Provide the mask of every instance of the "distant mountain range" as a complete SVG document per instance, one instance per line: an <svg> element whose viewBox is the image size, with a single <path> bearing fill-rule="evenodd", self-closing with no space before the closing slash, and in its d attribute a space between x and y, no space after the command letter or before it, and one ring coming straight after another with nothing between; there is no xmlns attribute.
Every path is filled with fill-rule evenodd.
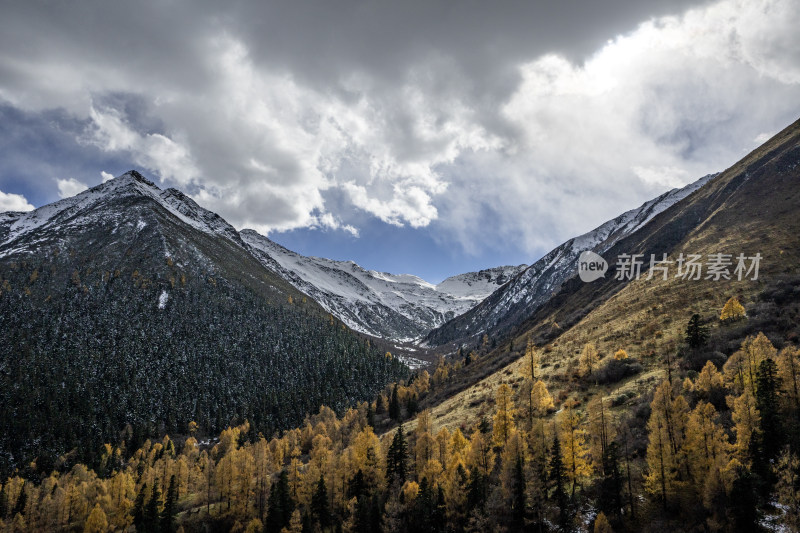
<svg viewBox="0 0 800 533"><path fill-rule="evenodd" d="M399 341L413 341L436 327L472 308L524 269L525 265L500 267L453 276L434 286L412 274L393 274L364 269L352 261L338 261L314 257L306 257L286 249L252 230L243 230L240 235L255 257L301 291L305 293L353 329L378 337Z"/></svg>

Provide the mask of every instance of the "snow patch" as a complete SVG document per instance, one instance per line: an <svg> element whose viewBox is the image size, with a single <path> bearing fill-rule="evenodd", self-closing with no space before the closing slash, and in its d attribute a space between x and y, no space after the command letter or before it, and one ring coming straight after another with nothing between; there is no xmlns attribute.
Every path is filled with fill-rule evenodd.
<svg viewBox="0 0 800 533"><path fill-rule="evenodd" d="M163 290L159 297L158 302L158 308L160 309L164 309L169 299L169 295L167 291Z"/></svg>

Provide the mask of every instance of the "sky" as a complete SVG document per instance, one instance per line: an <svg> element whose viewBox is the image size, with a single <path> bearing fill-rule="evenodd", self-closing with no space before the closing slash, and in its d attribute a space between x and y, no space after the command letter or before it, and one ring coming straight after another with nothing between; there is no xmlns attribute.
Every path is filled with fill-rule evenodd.
<svg viewBox="0 0 800 533"><path fill-rule="evenodd" d="M239 228L252 228L300 254L355 261L369 270L416 274L433 283L458 273L509 264L530 264L554 247L670 189L726 168L800 116L800 3L795 0L694 0L500 1L238 1L50 2L0 0L0 211L34 209L135 168L163 187L177 187Z"/></svg>

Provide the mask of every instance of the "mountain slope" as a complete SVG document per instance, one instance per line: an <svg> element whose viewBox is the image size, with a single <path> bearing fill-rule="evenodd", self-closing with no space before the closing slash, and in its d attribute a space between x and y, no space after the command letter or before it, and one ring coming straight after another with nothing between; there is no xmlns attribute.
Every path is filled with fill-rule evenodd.
<svg viewBox="0 0 800 533"><path fill-rule="evenodd" d="M621 239L634 233L644 226L658 214L705 185L714 175L708 175L683 188L671 190L633 210L628 211L585 234L569 240L548 253L474 308L428 333L425 338L425 344L438 345L456 341L464 341L485 333L492 337L501 337L543 305L560 287L563 282L573 275L577 259L582 251L590 250L601 254Z"/></svg>
<svg viewBox="0 0 800 533"><path fill-rule="evenodd" d="M382 383L404 376L407 369L328 316L323 309L254 258L231 226L175 190L162 191L134 171L80 194L25 214L13 213L0 216L0 470L4 471L37 458L45 465L77 446L91 454L129 425L131 439L184 429L194 419L204 431L217 432L231 423L248 419L256 431L269 432L296 424L323 403L338 410L372 396Z"/></svg>
<svg viewBox="0 0 800 533"><path fill-rule="evenodd" d="M603 252L611 267L605 277L587 284L578 279L576 265L562 289L498 343L498 348L481 357L452 378L446 389L432 400L435 421L453 428L479 415L500 382L518 382L526 344L530 337L538 346L541 359L541 376L555 399L571 397L581 404L598 395L624 412L632 410L637 397L645 397L666 374L667 367L697 371L710 358L719 366L737 349L745 337L763 330L778 348L796 342L800 335L800 236L800 221L796 215L800 202L800 121L796 122L697 191L653 218L650 223ZM668 254L673 260L682 254L729 254L734 258L741 253L749 257L761 254L758 279L711 279L688 280L678 276L676 263L665 280L660 273L647 280L647 264L638 280L623 281L615 279L614 259L621 254ZM585 344L591 342L597 347L604 367L621 347L641 367L638 375L619 377L587 392L587 386L596 384L596 379L579 380L579 356ZM687 322L696 312L712 334L703 350L697 355L681 347ZM746 306L748 318L732 325L719 323L720 308L734 295Z"/></svg>
<svg viewBox="0 0 800 533"><path fill-rule="evenodd" d="M314 257L306 257L286 249L252 230L243 230L240 235L255 257L298 289L312 297L326 309L353 329L375 336L395 340L409 340L420 337L435 327L465 312L477 304L523 269L525 265L500 267L454 276L437 285L430 284L415 276L406 274L396 275L364 269L351 261L337 261Z"/></svg>

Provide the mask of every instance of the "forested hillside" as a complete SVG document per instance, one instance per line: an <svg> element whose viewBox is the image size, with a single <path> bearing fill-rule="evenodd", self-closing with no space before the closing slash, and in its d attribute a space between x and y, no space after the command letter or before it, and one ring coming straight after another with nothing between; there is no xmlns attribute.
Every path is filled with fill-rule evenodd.
<svg viewBox="0 0 800 533"><path fill-rule="evenodd" d="M27 232L8 226L21 235L0 246L0 471L6 474L19 467L41 472L70 466L80 459L94 465L103 442L123 442L134 450L148 437L172 433L192 419L211 434L249 419L254 435L292 427L324 403L339 411L374 395L385 383L405 376L406 368L356 335L254 259L236 240L237 234L222 220L172 192L160 190L133 172L26 218L29 228L38 222L42 226Z"/></svg>

